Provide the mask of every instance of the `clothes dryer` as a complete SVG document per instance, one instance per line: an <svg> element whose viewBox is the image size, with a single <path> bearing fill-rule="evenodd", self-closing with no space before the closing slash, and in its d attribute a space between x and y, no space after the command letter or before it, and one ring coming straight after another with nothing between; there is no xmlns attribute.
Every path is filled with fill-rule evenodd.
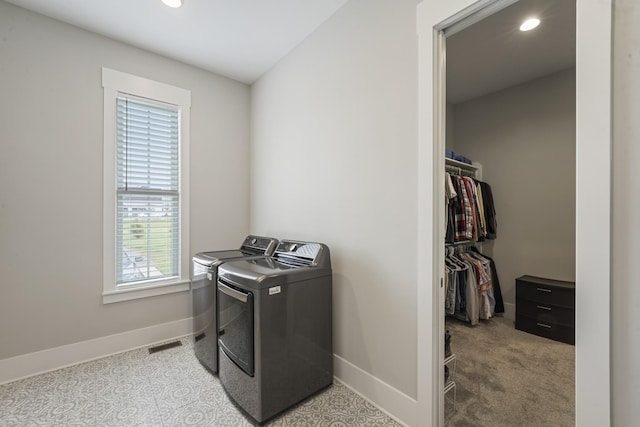
<svg viewBox="0 0 640 427"><path fill-rule="evenodd" d="M248 414L260 424L331 384L333 379L332 316L332 273L329 249L325 244L284 240L279 243L273 257L229 262L221 265L218 272L219 346L219 377L226 392Z"/></svg>
<svg viewBox="0 0 640 427"><path fill-rule="evenodd" d="M201 252L193 256L193 273L191 291L193 326L195 337L195 355L203 366L213 373L217 373L218 369L217 320L217 313L216 284L218 267L225 262L233 260L249 259L271 255L277 246L278 241L272 238L248 235L239 249L218 251Z"/></svg>

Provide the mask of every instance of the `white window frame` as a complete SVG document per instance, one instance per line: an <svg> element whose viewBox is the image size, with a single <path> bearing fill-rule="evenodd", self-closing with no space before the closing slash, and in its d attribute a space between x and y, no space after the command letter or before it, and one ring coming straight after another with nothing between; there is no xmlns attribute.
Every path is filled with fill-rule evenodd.
<svg viewBox="0 0 640 427"><path fill-rule="evenodd" d="M104 147L103 198L103 304L111 303L189 290L190 284L189 275L190 269L189 246L189 139L191 94L189 90L103 67L102 72L102 83L104 99ZM118 94L126 94L179 106L180 135L180 257L178 277L165 280L149 280L132 284L116 285L116 205L117 190L116 183L116 101Z"/></svg>

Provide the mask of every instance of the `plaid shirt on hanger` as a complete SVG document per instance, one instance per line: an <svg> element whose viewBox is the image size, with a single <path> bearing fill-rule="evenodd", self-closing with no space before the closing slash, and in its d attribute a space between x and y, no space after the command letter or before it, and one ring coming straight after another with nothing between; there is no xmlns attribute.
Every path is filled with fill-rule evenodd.
<svg viewBox="0 0 640 427"><path fill-rule="evenodd" d="M459 176L452 175L452 179L453 183L456 188L457 195L457 199L454 201L455 205L455 240L458 241L462 240L466 240L466 234L467 226L465 210L464 199L466 193L463 189L462 181Z"/></svg>
<svg viewBox="0 0 640 427"><path fill-rule="evenodd" d="M474 240L475 222L474 213L473 209L473 205L474 201L473 194L469 186L469 178L465 177L460 177L462 183L463 191L464 212L466 225L465 234L464 239L469 240Z"/></svg>

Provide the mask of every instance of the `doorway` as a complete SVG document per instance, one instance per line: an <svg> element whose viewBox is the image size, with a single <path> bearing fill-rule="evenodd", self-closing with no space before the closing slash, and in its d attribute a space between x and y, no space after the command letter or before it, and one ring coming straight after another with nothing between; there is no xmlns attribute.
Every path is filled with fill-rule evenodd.
<svg viewBox="0 0 640 427"><path fill-rule="evenodd" d="M577 0L576 119L576 406L576 421L578 425L609 425L609 375L610 203L610 137L611 3ZM419 98L419 217L418 256L427 262L419 264L418 313L418 421L420 425L443 425L443 394L444 376L442 372L444 322L439 309L444 306L444 286L442 274L443 256L441 244L443 240L444 162L445 114L444 65L445 51L444 32L480 11L487 16L514 1L458 0L445 3L434 0L426 0L418 6L419 60L420 93Z"/></svg>
<svg viewBox="0 0 640 427"><path fill-rule="evenodd" d="M558 305L559 291L537 295L534 287L529 298L549 300L547 306L524 299L526 282L520 284L517 323L516 318L516 280L524 275L557 280L568 287L575 283L575 2L571 0L520 0L453 34L446 30L446 187L456 190L447 204L448 217L445 244L445 327L451 334L451 361L445 349L445 420L448 425L512 425L514 413L531 425L573 425L575 421L575 349L572 345L574 314L571 290L567 290L567 300ZM519 31L520 24L533 17L540 19L538 28L527 31ZM468 199L473 215L465 215L463 194L472 189ZM451 158L462 160L471 159L480 170ZM474 231L465 236L463 226Z"/></svg>

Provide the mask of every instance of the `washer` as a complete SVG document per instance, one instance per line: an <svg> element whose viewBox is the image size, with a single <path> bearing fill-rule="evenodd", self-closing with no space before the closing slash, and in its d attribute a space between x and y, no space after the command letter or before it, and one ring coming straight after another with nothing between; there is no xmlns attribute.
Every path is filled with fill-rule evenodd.
<svg viewBox="0 0 640 427"><path fill-rule="evenodd" d="M332 313L332 273L329 249L325 244L283 240L278 245L273 257L224 263L218 270L219 350L219 378L228 395L249 415L258 422L262 423L320 390L332 384L333 380Z"/></svg>
<svg viewBox="0 0 640 427"><path fill-rule="evenodd" d="M213 373L218 372L217 323L217 316L216 283L218 267L225 262L232 260L249 259L273 254L279 240L271 238L249 235L245 239L240 248L236 250L202 252L193 256L193 274L191 290L193 328L195 335L195 343L194 347L196 356L203 366Z"/></svg>

